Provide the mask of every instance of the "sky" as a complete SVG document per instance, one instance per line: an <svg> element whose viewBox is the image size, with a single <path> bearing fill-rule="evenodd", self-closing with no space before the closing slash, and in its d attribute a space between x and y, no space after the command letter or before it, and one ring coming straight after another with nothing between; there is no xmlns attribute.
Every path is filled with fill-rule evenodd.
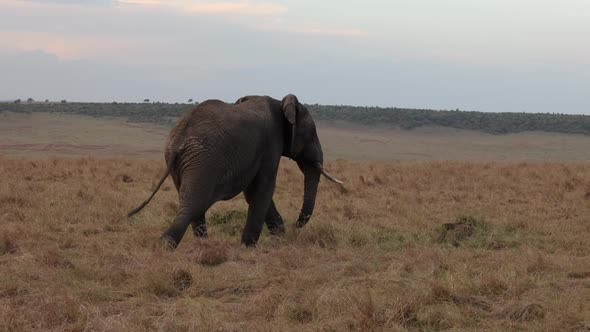
<svg viewBox="0 0 590 332"><path fill-rule="evenodd" d="M205 1L173 0L0 0L0 100L20 99L86 101L142 101L147 98L153 101L180 102L216 99L232 102L246 94L270 95L278 99L289 93L296 94L303 103L504 112L537 112L590 114L590 0L313 0L209 0Z"/></svg>

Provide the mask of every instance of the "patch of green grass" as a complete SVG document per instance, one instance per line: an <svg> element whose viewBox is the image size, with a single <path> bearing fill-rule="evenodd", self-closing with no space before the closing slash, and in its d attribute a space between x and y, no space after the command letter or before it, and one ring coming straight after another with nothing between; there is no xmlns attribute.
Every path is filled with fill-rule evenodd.
<svg viewBox="0 0 590 332"><path fill-rule="evenodd" d="M372 237L373 241L379 245L387 245L392 243L397 242L400 240L401 235L395 233L392 229L388 228L381 227L372 232Z"/></svg>
<svg viewBox="0 0 590 332"><path fill-rule="evenodd" d="M207 219L207 223L213 230L213 232L219 232L231 236L235 236L240 235L245 224L247 217L247 210L230 210L217 212L213 212Z"/></svg>
<svg viewBox="0 0 590 332"><path fill-rule="evenodd" d="M436 229L434 233L434 243L449 245L455 247L480 248L495 250L515 247L519 245L517 228L509 226L505 227L498 227L486 221L483 217L478 217L468 214L458 215L455 222L444 224Z"/></svg>
<svg viewBox="0 0 590 332"><path fill-rule="evenodd" d="M348 240L349 244L353 247L362 247L366 246L369 242L368 238L366 237L364 233L358 232L353 232L348 235Z"/></svg>
<svg viewBox="0 0 590 332"><path fill-rule="evenodd" d="M430 235L426 232L405 232L397 231L392 228L380 226L370 230L362 228L348 232L343 232L336 230L338 236L346 238L348 244L353 247L372 247L387 251L398 251L404 249L417 247L422 245L426 245L430 243Z"/></svg>
<svg viewBox="0 0 590 332"><path fill-rule="evenodd" d="M429 243L430 238L428 232L415 233L417 232L399 232L391 228L379 227L371 233L371 241L377 245L381 249L389 251L395 251L415 247Z"/></svg>

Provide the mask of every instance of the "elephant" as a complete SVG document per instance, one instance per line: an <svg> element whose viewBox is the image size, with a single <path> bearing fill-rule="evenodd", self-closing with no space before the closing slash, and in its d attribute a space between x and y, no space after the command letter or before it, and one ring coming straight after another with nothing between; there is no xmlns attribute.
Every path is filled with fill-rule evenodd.
<svg viewBox="0 0 590 332"><path fill-rule="evenodd" d="M128 218L140 211L150 202L169 174L178 193L179 205L174 221L160 237L172 251L179 245L190 223L195 236L207 237L205 213L216 202L233 198L243 192L248 206L246 223L241 236L241 243L249 247L256 245L265 222L271 234L284 234L286 228L272 198L274 193L280 157L287 157L295 161L304 176L304 191L302 208L295 225L298 229L308 223L314 210L319 181L321 175L334 182L343 184L324 169L323 153L314 121L306 107L292 94L288 94L280 101L271 97L251 95L240 98L235 103L228 103L215 99L206 100L182 115L167 138L165 150L166 171L149 197L138 207L128 213Z"/></svg>

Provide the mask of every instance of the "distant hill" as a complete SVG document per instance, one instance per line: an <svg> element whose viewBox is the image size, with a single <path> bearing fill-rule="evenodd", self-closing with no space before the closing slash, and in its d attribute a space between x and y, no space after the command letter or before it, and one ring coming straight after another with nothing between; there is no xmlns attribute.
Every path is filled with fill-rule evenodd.
<svg viewBox="0 0 590 332"><path fill-rule="evenodd" d="M341 121L367 125L373 125L377 124L406 129L410 129L426 126L438 126L473 130L496 134L514 133L528 131L539 131L590 135L590 116L547 113L505 113L471 112L456 110L439 110L369 107L325 105L306 105L316 120ZM147 122L171 125L185 111L195 106L194 104L174 103L109 103L90 103L68 102L64 100L60 102L8 102L0 103L0 111L15 112L58 112L62 113L86 115L97 117L125 117L131 122Z"/></svg>
<svg viewBox="0 0 590 332"><path fill-rule="evenodd" d="M495 113L453 110L441 110L390 108L343 106L308 105L315 119L326 120L340 120L367 125L376 124L382 124L399 127L405 129L411 129L424 126L438 126L473 130L496 134L514 133L528 131L539 131L590 135L590 116L546 113Z"/></svg>

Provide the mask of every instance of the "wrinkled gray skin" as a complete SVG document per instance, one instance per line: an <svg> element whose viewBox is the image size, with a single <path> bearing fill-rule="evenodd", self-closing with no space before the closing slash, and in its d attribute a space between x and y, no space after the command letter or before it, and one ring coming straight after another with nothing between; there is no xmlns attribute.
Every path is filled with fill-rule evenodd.
<svg viewBox="0 0 590 332"><path fill-rule="evenodd" d="M283 234L285 229L282 219L272 200L280 158L286 156L296 161L304 176L304 191L303 204L296 226L301 227L308 222L313 212L320 175L324 175L333 181L338 182L323 170L323 155L315 124L306 108L292 95L287 95L281 101L265 96L248 96L240 98L235 104L228 104L218 100L207 100L182 116L168 138L165 154L167 171L152 194L142 205L130 212L130 216L140 211L151 200L169 173L179 194L179 208L174 222L161 237L173 249L178 245L190 223L196 236L206 237L207 230L204 216L207 210L217 201L230 199L243 192L249 206L246 223L241 240L246 246L255 246L265 222L271 234Z"/></svg>

